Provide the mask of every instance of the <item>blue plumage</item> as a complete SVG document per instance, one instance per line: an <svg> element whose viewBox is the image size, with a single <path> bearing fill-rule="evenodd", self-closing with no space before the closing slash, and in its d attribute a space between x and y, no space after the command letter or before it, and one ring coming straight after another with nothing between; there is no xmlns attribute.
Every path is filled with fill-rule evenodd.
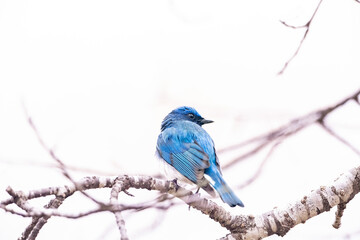
<svg viewBox="0 0 360 240"><path fill-rule="evenodd" d="M183 176L206 191L213 196L215 195L213 188L217 191L223 201L232 207L237 206L244 207L243 203L233 192L223 179L218 159L215 150L213 141L207 132L200 126L214 121L204 119L194 108L188 107L179 107L168 114L164 119L161 125L161 131L157 141L157 152L160 157L179 172ZM209 176L214 181L211 184L204 176L204 174Z"/></svg>

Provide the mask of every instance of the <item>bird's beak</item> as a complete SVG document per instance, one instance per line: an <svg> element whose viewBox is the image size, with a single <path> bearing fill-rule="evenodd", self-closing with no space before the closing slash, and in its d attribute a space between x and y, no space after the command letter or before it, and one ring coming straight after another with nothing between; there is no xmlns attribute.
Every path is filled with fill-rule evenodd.
<svg viewBox="0 0 360 240"><path fill-rule="evenodd" d="M202 125L205 124L206 124L214 122L215 121L203 119L200 121Z"/></svg>

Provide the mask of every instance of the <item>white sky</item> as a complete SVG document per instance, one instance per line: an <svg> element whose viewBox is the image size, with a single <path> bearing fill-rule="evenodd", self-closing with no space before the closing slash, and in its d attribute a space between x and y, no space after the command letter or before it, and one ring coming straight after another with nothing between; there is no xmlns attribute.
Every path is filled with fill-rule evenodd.
<svg viewBox="0 0 360 240"><path fill-rule="evenodd" d="M51 166L54 162L41 147L26 121L22 105L22 100L44 139L69 166L84 169L73 173L75 178L89 175L154 174L158 172L158 163L154 156L156 140L163 117L174 108L183 105L194 106L204 117L215 120L214 124L205 126L219 149L277 127L300 115L333 103L352 93L360 87L360 5L354 1L327 0L323 2L300 52L282 76L275 75L295 50L305 30L284 27L278 20L283 20L292 25L304 25L317 5L318 1L211 1L207 0L139 1L12 1L1 0L0 5L0 200L7 197L5 190L9 184L17 191L66 184L59 170ZM360 158L316 126L312 126L283 143L274 154L260 177L253 185L237 192L247 208L231 209L237 213L260 213L296 200L309 191L330 182L343 172L359 164ZM137 214L132 216L125 214L130 239L216 239L228 233L218 225L194 210L188 211L186 205L169 210L164 221L153 231L143 231L152 221L164 217L152 211ZM75 221L52 218L41 232L38 239L117 239L119 234L115 227L114 217L109 214L101 214ZM295 227L283 239L338 239L347 233L360 230L359 215L359 196L347 206L341 230L333 230L334 211L311 220L307 224ZM329 125L355 145L360 143L360 111L358 105L351 103L329 117ZM265 152L224 172L225 179L234 187L250 177ZM0 211L0 226L10 225L0 231L0 239L16 239L30 221ZM59 209L78 211L87 207L82 200L75 197ZM219 156L223 163L231 160L236 153ZM109 196L109 191L102 191L97 197L106 200ZM147 194L135 191L138 199Z"/></svg>

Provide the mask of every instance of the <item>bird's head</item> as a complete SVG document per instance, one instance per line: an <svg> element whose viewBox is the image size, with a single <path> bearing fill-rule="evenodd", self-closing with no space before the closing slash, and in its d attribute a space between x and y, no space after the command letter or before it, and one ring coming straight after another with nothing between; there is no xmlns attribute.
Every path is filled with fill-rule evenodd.
<svg viewBox="0 0 360 240"><path fill-rule="evenodd" d="M214 122L211 120L207 120L202 117L194 108L185 106L181 106L183 107L176 108L165 117L161 125L161 129L162 131L168 127L174 122L172 121L183 120L190 121L195 123L201 126L204 124L210 123Z"/></svg>

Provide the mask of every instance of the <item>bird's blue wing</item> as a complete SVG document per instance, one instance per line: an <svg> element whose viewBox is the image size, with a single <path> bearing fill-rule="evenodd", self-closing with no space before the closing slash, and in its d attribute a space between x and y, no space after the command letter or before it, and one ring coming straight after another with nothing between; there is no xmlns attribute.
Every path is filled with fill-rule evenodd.
<svg viewBox="0 0 360 240"><path fill-rule="evenodd" d="M167 134L163 132L163 133L159 135L157 143L157 150L159 154L166 162L172 166L179 172L188 179L196 184L199 180L203 179L204 170L210 166L209 158L208 154L205 153L203 148L199 144L196 140L194 136L190 135L185 135Z"/></svg>

